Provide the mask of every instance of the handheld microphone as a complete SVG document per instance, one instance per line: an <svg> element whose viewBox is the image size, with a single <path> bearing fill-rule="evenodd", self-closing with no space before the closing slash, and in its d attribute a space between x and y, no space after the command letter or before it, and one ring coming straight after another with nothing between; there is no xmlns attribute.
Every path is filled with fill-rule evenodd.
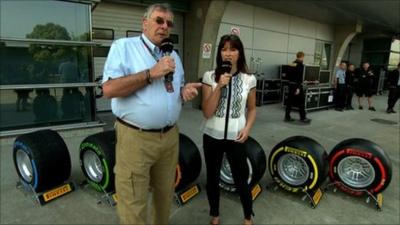
<svg viewBox="0 0 400 225"><path fill-rule="evenodd" d="M164 38L160 46L161 51L163 56L170 56L173 50L173 43L171 39L169 38ZM171 72L166 75L165 76L166 81L171 82L173 81L173 72Z"/></svg>
<svg viewBox="0 0 400 225"><path fill-rule="evenodd" d="M172 52L173 48L173 43L171 39L169 38L165 38L162 42L160 46L161 51L163 56L170 56ZM174 92L173 83L172 85L173 77L173 72L169 72L171 73L166 74L164 78L164 81L167 92L172 93L170 92Z"/></svg>
<svg viewBox="0 0 400 225"><path fill-rule="evenodd" d="M215 81L218 82L222 74L226 73L230 73L232 66L231 62L229 61L223 61L220 66L221 67L217 67L215 73L216 74ZM224 86L221 90L221 97L224 98L227 96L227 91L228 93L227 86Z"/></svg>

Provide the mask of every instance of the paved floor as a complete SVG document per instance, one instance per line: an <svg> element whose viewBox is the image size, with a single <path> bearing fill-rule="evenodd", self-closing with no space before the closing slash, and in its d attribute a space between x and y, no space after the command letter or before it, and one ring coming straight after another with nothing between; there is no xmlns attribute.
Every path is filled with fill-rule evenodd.
<svg viewBox="0 0 400 225"><path fill-rule="evenodd" d="M388 114L384 113L387 96L376 96L375 105L378 111L358 110L338 112L331 109L312 112L307 115L314 121L308 126L283 123L283 111L280 104L265 105L257 108L257 119L251 134L263 147L267 156L272 148L280 141L290 136L301 134L313 138L322 144L328 152L338 143L346 138L357 137L369 139L383 147L392 160L393 174L391 185L383 192L384 200L383 211L378 212L372 204L365 204L365 198L357 198L338 192L328 192L323 198L320 204L316 209L312 209L307 203L301 200L301 195L290 194L281 190L265 189L266 185L272 181L267 170L260 182L264 190L254 203L255 219L256 224L400 224L399 177L399 114ZM118 224L116 209L104 204L97 204L96 192L89 189L79 189L44 206L38 206L28 197L15 188L17 178L12 159L12 140L2 140L0 154L0 174L1 178L0 189L1 194L0 217L0 224ZM208 206L204 189L205 185L204 162L203 169L197 181L203 190L200 194L183 207L178 207L174 202L171 214L171 224L207 224L209 220L208 213ZM189 136L202 150L201 131L202 117L201 112L186 105L183 110L179 125L181 132ZM232 193L222 192L221 199L221 224L242 224L242 211L238 197ZM78 147L83 138L91 132L78 131L61 133L71 153L72 165L72 174L71 179L78 183L84 179L79 166L78 153ZM113 115L107 114L99 115L107 124L106 129L112 128ZM381 124L370 120L381 119L392 121L398 123L394 125ZM297 118L296 112L291 116Z"/></svg>

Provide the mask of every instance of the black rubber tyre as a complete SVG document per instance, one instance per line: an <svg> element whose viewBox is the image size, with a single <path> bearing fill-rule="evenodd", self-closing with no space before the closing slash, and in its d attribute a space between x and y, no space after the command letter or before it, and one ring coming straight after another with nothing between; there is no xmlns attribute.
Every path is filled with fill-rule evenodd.
<svg viewBox="0 0 400 225"><path fill-rule="evenodd" d="M116 139L114 130L92 135L86 138L80 145L80 162L81 168L89 184L95 189L99 191L103 190L108 191L112 191L115 189L113 168L115 164L115 145ZM192 140L183 134L180 134L179 139L180 139L179 152L179 163L176 170L175 190L178 191L184 188L195 180L196 180L200 173L201 169L201 157L198 148ZM85 164L84 155L93 159L91 164Z"/></svg>
<svg viewBox="0 0 400 225"><path fill-rule="evenodd" d="M334 182L339 189L349 194L356 196L360 196L364 194L364 190L366 190L373 194L382 192L390 183L392 176L392 167L390 159L386 154L382 148L375 143L371 141L359 138L352 138L341 142L333 148L329 155L329 176L332 182Z"/></svg>
<svg viewBox="0 0 400 225"><path fill-rule="evenodd" d="M310 138L302 136L294 136L286 139L276 145L272 150L269 156L268 163L269 161L269 171L271 176L278 185L287 191L295 193L304 190L312 190L318 188L326 178L328 174L327 152L325 150L318 142Z"/></svg>
<svg viewBox="0 0 400 225"><path fill-rule="evenodd" d="M202 164L201 158L199 150L194 142L188 137L180 132L179 137L179 163L177 166L175 182L175 191L178 191L186 187L190 184L196 180L199 175L201 170Z"/></svg>
<svg viewBox="0 0 400 225"><path fill-rule="evenodd" d="M247 156L247 162L249 173L248 182L251 188L260 181L264 174L266 169L266 156L264 151L260 144L256 140L249 136L245 143L246 152ZM220 187L225 190L233 192L237 191L235 186L232 174L230 170L229 163L224 155L223 163L221 168L220 177Z"/></svg>
<svg viewBox="0 0 400 225"><path fill-rule="evenodd" d="M115 148L116 140L115 131L111 130L91 135L84 139L80 145L80 165L88 183L97 191L102 191L111 192L115 190L114 179L114 174L113 170L115 163Z"/></svg>
<svg viewBox="0 0 400 225"><path fill-rule="evenodd" d="M69 152L65 143L60 135L56 131L48 130L41 130L38 131L18 136L14 142L13 151L13 155L14 165L21 182L31 186L37 192L43 192L61 184L69 178L71 173L71 162Z"/></svg>

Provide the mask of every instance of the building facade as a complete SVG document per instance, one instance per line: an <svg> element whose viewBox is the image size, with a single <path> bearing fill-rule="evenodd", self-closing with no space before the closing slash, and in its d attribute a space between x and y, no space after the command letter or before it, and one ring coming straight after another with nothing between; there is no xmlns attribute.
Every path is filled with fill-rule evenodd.
<svg viewBox="0 0 400 225"><path fill-rule="evenodd" d="M110 111L110 100L95 97L100 91L98 87L106 57L113 41L120 38L136 36L141 33L143 12L147 6L158 1L148 0L80 0L58 1L0 0L0 136L21 133L30 129L55 128L77 128L101 125L96 116L97 111ZM400 56L399 30L395 21L399 16L397 12L392 12L399 2L394 0L378 6L385 7L385 12L369 12L368 16L373 18L363 19L363 11L359 1L347 3L320 3L311 1L300 4L284 4L284 1L269 2L255 1L201 0L197 1L167 0L171 5L175 13L174 26L171 37L174 42L174 47L183 60L187 81L197 81L203 76L204 72L215 68L215 57L218 41L221 36L228 33L234 33L240 36L244 44L248 64L251 71L265 78L279 78L279 65L293 62L296 52L302 51L306 54L305 63L319 66L325 70L334 71L336 65L342 60L349 61L357 65L364 59L387 69L391 68L398 63ZM372 6L377 3L369 1L363 5ZM200 102L199 98L193 102L195 108ZM379 22L369 25L370 21ZM388 20L380 20L383 16Z"/></svg>

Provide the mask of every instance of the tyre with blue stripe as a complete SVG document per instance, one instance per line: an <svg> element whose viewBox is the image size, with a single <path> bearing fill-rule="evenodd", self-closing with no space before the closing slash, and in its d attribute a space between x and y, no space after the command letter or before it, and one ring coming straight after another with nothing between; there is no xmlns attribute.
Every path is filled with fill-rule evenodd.
<svg viewBox="0 0 400 225"><path fill-rule="evenodd" d="M275 146L270 153L268 161L268 166L272 179L282 188L290 192L296 193L298 192L317 189L325 180L328 174L328 163L327 159L328 155L325 149L316 141L310 138L303 136L293 136L282 141Z"/></svg>
<svg viewBox="0 0 400 225"><path fill-rule="evenodd" d="M69 152L67 147L61 136L56 131L50 130L42 130L20 135L15 139L13 147L13 159L16 170L21 182L26 185L30 185L37 192L43 192L61 184L69 178L71 173L71 162Z"/></svg>
<svg viewBox="0 0 400 225"><path fill-rule="evenodd" d="M111 192L115 190L113 168L115 164L115 150L116 138L114 130L110 130L91 135L84 139L80 145L80 165L83 172L87 181L91 187L98 191L102 191Z"/></svg>

